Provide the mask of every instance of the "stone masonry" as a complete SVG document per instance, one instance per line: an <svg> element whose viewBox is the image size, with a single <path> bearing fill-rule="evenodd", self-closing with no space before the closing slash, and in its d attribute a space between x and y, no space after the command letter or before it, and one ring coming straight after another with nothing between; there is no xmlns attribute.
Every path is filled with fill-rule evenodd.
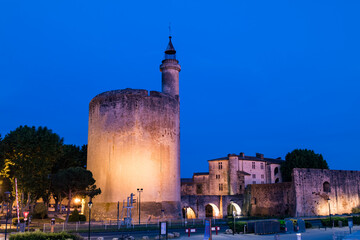
<svg viewBox="0 0 360 240"><path fill-rule="evenodd" d="M117 219L117 202L120 202L120 211L122 211L123 202L132 193L138 198L137 189L142 187L141 200L141 221L159 218L181 218L180 191L180 128L179 77L180 66L176 59L175 50L170 40L160 69L162 73L162 92L150 91L139 89L127 89L111 91L99 94L91 100L89 108L88 155L88 168L93 173L97 186L101 188L102 194L93 199L94 205L93 216L97 219L104 219L108 218ZM135 205L132 218L138 220L136 212L139 206Z"/></svg>
<svg viewBox="0 0 360 240"><path fill-rule="evenodd" d="M352 209L360 206L360 171L329 170L323 169L294 169L293 174L293 179L296 196L296 215L301 216L309 216L322 215L351 213ZM330 213L329 210L329 205L330 207Z"/></svg>

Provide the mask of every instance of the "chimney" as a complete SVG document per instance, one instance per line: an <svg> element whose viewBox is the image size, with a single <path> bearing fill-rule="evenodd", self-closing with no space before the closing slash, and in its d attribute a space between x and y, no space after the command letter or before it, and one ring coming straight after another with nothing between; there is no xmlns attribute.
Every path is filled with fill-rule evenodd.
<svg viewBox="0 0 360 240"><path fill-rule="evenodd" d="M258 153L256 153L256 158L264 159L264 154Z"/></svg>
<svg viewBox="0 0 360 240"><path fill-rule="evenodd" d="M241 152L239 156L242 158L246 157L245 156L243 152Z"/></svg>

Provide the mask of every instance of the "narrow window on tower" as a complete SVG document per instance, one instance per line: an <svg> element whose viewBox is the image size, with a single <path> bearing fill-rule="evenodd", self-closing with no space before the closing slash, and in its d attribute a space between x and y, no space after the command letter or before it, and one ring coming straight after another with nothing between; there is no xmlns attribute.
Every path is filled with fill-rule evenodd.
<svg viewBox="0 0 360 240"><path fill-rule="evenodd" d="M218 165L219 170L223 169L222 168L222 162L219 162Z"/></svg>
<svg viewBox="0 0 360 240"><path fill-rule="evenodd" d="M264 169L264 163L261 163L260 165L261 169Z"/></svg>
<svg viewBox="0 0 360 240"><path fill-rule="evenodd" d="M252 162L252 169L255 169L255 162Z"/></svg>
<svg viewBox="0 0 360 240"><path fill-rule="evenodd" d="M221 182L219 185L219 191L223 191L223 184Z"/></svg>
<svg viewBox="0 0 360 240"><path fill-rule="evenodd" d="M220 179L220 175L216 175L216 179Z"/></svg>
<svg viewBox="0 0 360 240"><path fill-rule="evenodd" d="M202 194L203 192L203 185L201 184L197 184L196 189L196 193L198 194Z"/></svg>

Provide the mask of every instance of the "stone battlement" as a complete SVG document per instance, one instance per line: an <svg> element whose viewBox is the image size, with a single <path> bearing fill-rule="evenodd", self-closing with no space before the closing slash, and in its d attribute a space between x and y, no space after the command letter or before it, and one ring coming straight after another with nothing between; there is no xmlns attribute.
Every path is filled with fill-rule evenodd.
<svg viewBox="0 0 360 240"><path fill-rule="evenodd" d="M179 98L176 96L174 97L168 94L162 92L154 91L150 91L142 89L137 89L125 88L127 89L113 90L104 92L94 97L90 102L89 106L91 107L100 103L109 102L115 102L119 99L125 96L134 97L146 97L165 98L174 99L178 100Z"/></svg>

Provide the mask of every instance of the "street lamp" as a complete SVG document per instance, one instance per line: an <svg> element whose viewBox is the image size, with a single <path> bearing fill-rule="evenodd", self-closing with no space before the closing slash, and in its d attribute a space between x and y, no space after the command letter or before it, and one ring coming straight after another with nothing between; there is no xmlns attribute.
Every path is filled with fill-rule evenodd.
<svg viewBox="0 0 360 240"><path fill-rule="evenodd" d="M141 196L141 192L143 192L143 188L137 188L137 191L139 195L139 206L138 204L139 208L139 226L140 224L140 219L141 205L140 206L141 202L141 199L140 201Z"/></svg>
<svg viewBox="0 0 360 240"><path fill-rule="evenodd" d="M330 223L332 227L331 211L330 204L330 198L328 197L327 199L329 207L329 211Z"/></svg>
<svg viewBox="0 0 360 240"><path fill-rule="evenodd" d="M233 221L234 223L233 228L233 236L235 233L235 220L236 212L233 210L232 214L233 212Z"/></svg>
<svg viewBox="0 0 360 240"><path fill-rule="evenodd" d="M90 240L90 233L91 219L91 210L93 203L92 204L92 199L90 196L90 199L88 203L89 211L89 223L88 236L88 240Z"/></svg>
<svg viewBox="0 0 360 240"><path fill-rule="evenodd" d="M186 206L184 207L184 211L185 221L184 219L185 226L187 226L187 222L188 216L187 217L188 206Z"/></svg>
<svg viewBox="0 0 360 240"><path fill-rule="evenodd" d="M8 215L9 209L10 200L9 202L10 194L11 194L8 190L7 192L5 192L6 201L7 201L6 217L6 221L5 234L5 240L7 239L7 227L8 217L9 213Z"/></svg>

